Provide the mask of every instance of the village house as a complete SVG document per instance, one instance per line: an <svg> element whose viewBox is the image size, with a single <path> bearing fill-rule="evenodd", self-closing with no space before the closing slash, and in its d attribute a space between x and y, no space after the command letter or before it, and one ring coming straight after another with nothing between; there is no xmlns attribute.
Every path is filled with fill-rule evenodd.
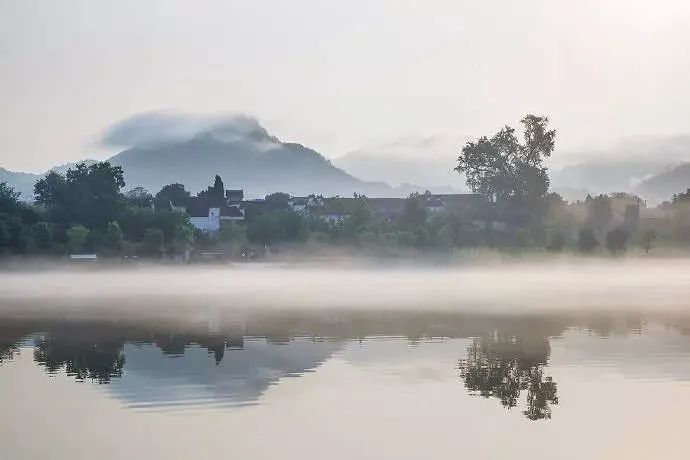
<svg viewBox="0 0 690 460"><path fill-rule="evenodd" d="M200 231L212 235L217 234L220 230L223 222L241 221L245 219L245 212L242 205L243 201L243 190L226 190L224 200L219 200L210 196L190 197L178 202L170 203L172 209L178 211L187 213L189 215L191 224Z"/></svg>
<svg viewBox="0 0 690 460"><path fill-rule="evenodd" d="M305 197L291 197L287 202L291 209L295 212L299 214L306 214L315 209L323 205L324 200L322 196L310 195Z"/></svg>

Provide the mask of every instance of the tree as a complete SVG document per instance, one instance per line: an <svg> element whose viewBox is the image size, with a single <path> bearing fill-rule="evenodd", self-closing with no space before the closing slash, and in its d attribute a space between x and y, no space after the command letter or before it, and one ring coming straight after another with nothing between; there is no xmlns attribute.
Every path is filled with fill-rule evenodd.
<svg viewBox="0 0 690 460"><path fill-rule="evenodd" d="M0 220L0 248L4 247L9 245L11 240L11 236L6 223L2 220Z"/></svg>
<svg viewBox="0 0 690 460"><path fill-rule="evenodd" d="M146 230L146 231L142 240L142 250L144 254L151 256L155 256L159 257L162 255L164 248L164 237L163 233L160 229L156 228L150 228Z"/></svg>
<svg viewBox="0 0 690 460"><path fill-rule="evenodd" d="M609 251L613 254L620 252L626 251L626 243L630 236L628 232L621 228L617 228L608 232L606 238L606 246Z"/></svg>
<svg viewBox="0 0 690 460"><path fill-rule="evenodd" d="M577 240L578 249L582 252L590 252L598 247L599 243L594 234L593 230L586 228L581 228L578 233L578 242Z"/></svg>
<svg viewBox="0 0 690 460"><path fill-rule="evenodd" d="M648 254L651 249L656 238L656 231L652 229L649 229L642 232L640 236L640 245L645 251Z"/></svg>
<svg viewBox="0 0 690 460"><path fill-rule="evenodd" d="M68 248L72 254L81 252L84 248L86 242L89 235L89 230L85 227L80 225L76 225L71 227L67 230Z"/></svg>
<svg viewBox="0 0 690 460"><path fill-rule="evenodd" d="M231 222L221 226L219 237L219 241L226 243L243 243L247 240L247 236L246 227L237 224L233 222Z"/></svg>
<svg viewBox="0 0 690 460"><path fill-rule="evenodd" d="M128 206L123 211L118 222L123 232L126 239L130 241L137 242L141 240L146 230L154 225L155 214L161 214L160 210L155 213L151 208L144 208L136 206ZM162 211L166 212L170 211Z"/></svg>
<svg viewBox="0 0 690 460"><path fill-rule="evenodd" d="M557 252L561 252L565 248L566 240L565 235L560 231L555 231L552 235L548 245L547 244L547 249L551 251Z"/></svg>
<svg viewBox="0 0 690 460"><path fill-rule="evenodd" d="M19 205L19 200L20 192L16 192L13 187L9 186L6 182L0 182L0 212L12 212L16 210Z"/></svg>
<svg viewBox="0 0 690 460"><path fill-rule="evenodd" d="M37 248L42 250L46 250L51 248L53 241L53 234L52 229L49 223L45 222L36 222L32 227L32 234Z"/></svg>
<svg viewBox="0 0 690 460"><path fill-rule="evenodd" d="M155 213L152 222L152 227L160 229L164 236L164 242L167 244L172 244L175 234L175 233L179 226L183 226L191 228L193 232L193 227L187 214L182 212L163 210Z"/></svg>
<svg viewBox="0 0 690 460"><path fill-rule="evenodd" d="M607 195L601 195L594 197L588 195L585 201L588 213L589 225L597 229L603 228L610 220L613 214L611 200Z"/></svg>
<svg viewBox="0 0 690 460"><path fill-rule="evenodd" d="M529 230L524 228L520 228L515 231L514 238L515 245L518 247L523 248L532 246L534 243L532 236Z"/></svg>
<svg viewBox="0 0 690 460"><path fill-rule="evenodd" d="M225 190L223 182L220 176L216 175L214 179L214 184L212 190L212 196L218 199L224 199L225 195Z"/></svg>
<svg viewBox="0 0 690 460"><path fill-rule="evenodd" d="M174 231L172 245L171 245L173 252L179 254L184 253L192 248L194 241L194 231L192 227L188 225L180 224L176 224Z"/></svg>
<svg viewBox="0 0 690 460"><path fill-rule="evenodd" d="M342 226L343 234L348 238L354 238L359 233L365 230L366 226L371 223L373 215L367 204L366 197L362 196L356 196L352 202L348 201L349 204L347 213L348 215L343 222Z"/></svg>
<svg viewBox="0 0 690 460"><path fill-rule="evenodd" d="M247 237L250 242L266 245L281 241L293 241L298 239L305 234L304 219L298 214L291 211L283 211L278 211L259 215L247 225Z"/></svg>
<svg viewBox="0 0 690 460"><path fill-rule="evenodd" d="M286 203L290 200L291 196L289 194L282 192L276 192L265 196L265 201L271 202L275 202Z"/></svg>
<svg viewBox="0 0 690 460"><path fill-rule="evenodd" d="M528 115L521 120L524 130L522 144L516 136L514 127L506 126L489 139L486 135L475 141L467 141L458 158L458 164L454 169L459 173L465 174L467 184L473 192L482 194L493 202L504 201L504 202L532 204L545 196L549 186L547 168L543 166L543 160L551 155L555 145L556 130L548 130L548 117Z"/></svg>
<svg viewBox="0 0 690 460"><path fill-rule="evenodd" d="M214 201L220 201L224 200L225 196L225 191L223 182L220 176L216 175L214 179L214 185L207 187L207 189L202 191L197 194L198 197L210 198Z"/></svg>
<svg viewBox="0 0 690 460"><path fill-rule="evenodd" d="M690 201L690 188L685 191L687 192L681 192L677 194L674 194L672 198L672 203L675 203L686 202Z"/></svg>
<svg viewBox="0 0 690 460"><path fill-rule="evenodd" d="M36 182L34 186L34 197L36 202L47 207L54 207L65 203L67 191L67 184L65 176L54 171L50 171L45 177Z"/></svg>
<svg viewBox="0 0 690 460"><path fill-rule="evenodd" d="M403 210L399 220L402 225L406 228L413 228L421 226L426 222L427 212L424 201L424 196L416 192L409 195L405 201L403 206Z"/></svg>
<svg viewBox="0 0 690 460"><path fill-rule="evenodd" d="M455 240L456 236L455 233L451 227L447 225L445 225L438 231L436 239L436 243L439 247L444 249L449 250L453 248L455 244Z"/></svg>
<svg viewBox="0 0 690 460"><path fill-rule="evenodd" d="M174 183L163 186L159 192L155 196L154 203L156 210L170 209L170 203L179 204L189 197L191 193L184 189L184 184Z"/></svg>
<svg viewBox="0 0 690 460"><path fill-rule="evenodd" d="M486 398L497 398L505 408L510 409L516 407L522 393L527 392L527 406L522 414L530 420L551 419L551 406L558 404L557 385L550 376L544 376L544 369L547 365L550 348L547 339L538 340L506 335L504 331L494 331L494 336L476 338L468 348L467 358L459 362L460 375L468 391Z"/></svg>
<svg viewBox="0 0 690 460"><path fill-rule="evenodd" d="M148 208L152 206L153 202L153 197L145 188L141 187L136 187L126 193L125 196L129 204L137 207Z"/></svg>
<svg viewBox="0 0 690 460"><path fill-rule="evenodd" d="M113 221L108 224L105 234L103 243L105 247L109 252L118 253L122 250L123 244L123 233L117 221Z"/></svg>
<svg viewBox="0 0 690 460"><path fill-rule="evenodd" d="M37 201L49 208L54 219L60 222L80 224L90 228L104 229L110 221L117 219L122 208L122 196L119 190L125 186L122 168L118 166L113 166L108 162L100 162L88 166L84 163L77 164L74 168L70 168L64 176L53 171L35 184L34 190Z"/></svg>

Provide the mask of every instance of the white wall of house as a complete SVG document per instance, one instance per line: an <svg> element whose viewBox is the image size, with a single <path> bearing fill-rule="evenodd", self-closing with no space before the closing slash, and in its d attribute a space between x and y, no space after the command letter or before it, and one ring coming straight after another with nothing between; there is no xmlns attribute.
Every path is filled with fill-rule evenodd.
<svg viewBox="0 0 690 460"><path fill-rule="evenodd" d="M218 232L220 229L220 208L210 208L208 217L191 217L190 220L191 224L198 229L204 232Z"/></svg>

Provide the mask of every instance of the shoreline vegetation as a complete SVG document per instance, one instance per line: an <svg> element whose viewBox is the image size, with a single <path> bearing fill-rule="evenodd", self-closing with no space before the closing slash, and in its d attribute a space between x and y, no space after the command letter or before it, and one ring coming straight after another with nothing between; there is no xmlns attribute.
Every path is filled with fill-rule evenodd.
<svg viewBox="0 0 690 460"><path fill-rule="evenodd" d="M63 174L53 171L34 184L34 203L20 202L18 193L5 183L0 183L0 269L32 261L37 265L69 262L78 265L121 265L147 263L228 263L253 260L281 261L346 260L416 261L420 263L457 264L486 260L555 259L568 256L605 257L684 257L690 254L690 191L678 193L657 208L647 208L643 199L625 192L583 197L583 201L565 202L558 194L549 192L550 178L543 162L554 151L556 131L549 128L547 118L529 114L521 120L523 136L507 125L494 135L467 142L461 149L455 170L464 175L473 194L435 195L428 192L411 194L405 199L368 197L354 193L353 197L294 196L278 191L258 200L243 200L243 190L227 190L218 175L212 185L194 196L180 183L168 184L154 195L138 186L125 192L124 170L107 162L81 163ZM200 204L208 216L193 214ZM208 226L215 209L216 226Z"/></svg>

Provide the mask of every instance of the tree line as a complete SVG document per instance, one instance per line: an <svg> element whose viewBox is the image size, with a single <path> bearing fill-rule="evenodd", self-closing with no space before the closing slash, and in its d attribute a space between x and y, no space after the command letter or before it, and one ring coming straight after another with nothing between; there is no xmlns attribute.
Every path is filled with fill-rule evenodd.
<svg viewBox="0 0 690 460"><path fill-rule="evenodd" d="M455 170L464 175L473 193L483 196L485 205L479 214L465 213L454 209L434 210L428 205L435 197L428 193L409 195L396 215L383 218L372 211L367 197L355 194L353 198L320 198L320 204L305 213L296 213L290 205L291 195L279 192L266 196L265 200L243 202L245 218L242 222L224 223L218 235L204 234L193 227L188 215L173 208L170 203L179 203L193 196L180 183L166 185L154 195L139 186L126 192L123 170L106 162L76 165L65 173L51 172L34 185L34 203L22 203L15 191L5 183L0 183L0 253L57 255L88 252L109 256L138 256L157 257L186 253L192 249L221 251L230 255L244 255L288 245L313 245L352 247L381 252L403 250L451 252L457 248L482 246L557 251L572 250L589 253L604 249L616 254L625 251L633 238L647 252L658 240L684 242L690 234L690 190L676 195L659 209L669 211L670 223L661 228L639 228L639 213L645 202L633 195L622 193L586 197L583 201L568 204L557 194L549 191L550 181L544 162L554 152L556 135L546 117L528 115L521 120L522 134L507 125L494 135L467 142L461 149ZM213 185L198 193L197 197L218 201L225 199L222 179L216 175Z"/></svg>

